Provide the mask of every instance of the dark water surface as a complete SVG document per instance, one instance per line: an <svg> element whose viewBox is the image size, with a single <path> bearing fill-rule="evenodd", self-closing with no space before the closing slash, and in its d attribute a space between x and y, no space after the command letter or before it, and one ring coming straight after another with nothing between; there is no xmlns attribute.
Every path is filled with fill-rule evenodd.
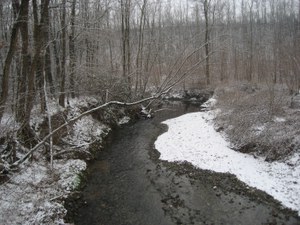
<svg viewBox="0 0 300 225"><path fill-rule="evenodd" d="M167 110L158 112L154 119L139 121L115 131L111 137L110 144L97 156L97 160L89 166L88 182L82 193L82 199L85 203L78 211L74 221L78 225L157 225L182 224L300 224L299 217L293 212L282 210L279 204L270 197L260 192L250 189L230 175L219 174L195 169L188 164L177 164L158 161L159 153L154 148L154 142L159 135L168 129L159 122L193 111L199 111L199 107L181 104L169 105Z"/></svg>
<svg viewBox="0 0 300 225"><path fill-rule="evenodd" d="M147 176L148 173L156 168L156 164L150 159L149 152L153 147L155 140L159 134L163 132L164 128L160 123L163 120L181 115L187 112L199 110L199 107L195 107L183 104L176 103L166 106L167 109L159 111L153 119L147 120L142 120L115 131L110 140L111 144L98 155L97 161L90 166L89 171L90 174L87 186L83 191L84 199L88 204L80 210L80 216L75 220L76 224L106 224L141 224L145 225L158 224L173 224L169 217L164 214L160 193L154 186Z"/></svg>

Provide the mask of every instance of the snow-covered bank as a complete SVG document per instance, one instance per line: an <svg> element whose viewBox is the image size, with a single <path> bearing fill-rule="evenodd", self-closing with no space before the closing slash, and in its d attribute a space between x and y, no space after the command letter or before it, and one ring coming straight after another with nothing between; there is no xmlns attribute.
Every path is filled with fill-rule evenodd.
<svg viewBox="0 0 300 225"><path fill-rule="evenodd" d="M46 224L44 225L65 224L63 219L67 212L64 206L64 201L80 184L80 176L86 168L86 162L77 158L78 153L82 158L87 159L92 158L91 145L96 142L98 146L111 129L109 123L105 124L106 121L95 119L91 114L78 120L66 129L66 134L58 136L61 142L54 146L54 153L60 157L55 157L53 169L51 170L50 165L45 149L41 148L33 154L32 159L27 161L19 167L17 171L11 171L7 174L0 174L0 225L13 224ZM67 118L70 119L81 114L83 109L96 101L92 97L71 100L67 111ZM34 109L31 124L35 131L39 135L45 116L40 114L37 109ZM13 118L7 114L4 121L0 126L0 131L5 131L16 132L18 127ZM117 115L106 113L115 117L116 123L123 124L130 120L125 112L120 113ZM49 108L51 116L62 112L60 108L55 104L51 104ZM16 153L18 158L22 158L26 152L17 149ZM8 145L2 144L0 147L6 149ZM64 123L64 116L61 122ZM57 126L61 125L58 122Z"/></svg>
<svg viewBox="0 0 300 225"><path fill-rule="evenodd" d="M244 182L250 186L255 187L266 192L281 202L285 206L297 211L300 216L300 158L299 154L294 156L285 162L275 162L271 163L267 162L262 158L255 158L250 155L241 153L234 151L228 147L229 143L219 133L215 131L212 122L213 115L209 112L198 112L184 115L174 119L168 120L163 123L169 126L168 132L160 135L155 143L156 148L161 154L160 159L170 161L187 161L202 169L212 170L218 172L235 174L237 178Z"/></svg>
<svg viewBox="0 0 300 225"><path fill-rule="evenodd" d="M64 224L63 219L67 212L64 206L64 199L80 185L80 175L86 168L86 164L83 160L75 159L71 159L64 157L58 160L54 160L54 168L52 171L49 163L45 158L42 152L36 152L33 162L27 162L20 167L18 172L10 173L8 176L9 180L0 186L0 224L22 224L26 225L37 224ZM83 151L88 152L89 144L96 140L101 141L103 136L109 131L109 128L90 116L86 116L77 121L64 140L70 144L70 148L65 146L62 150L72 150L73 146L77 148L72 151ZM22 153L18 152L18 156L22 158Z"/></svg>
<svg viewBox="0 0 300 225"><path fill-rule="evenodd" d="M60 160L55 162L54 166L55 170L51 171L47 162L38 162L31 164L28 163L22 166L22 171L13 175L10 179L10 181L0 186L0 191L1 195L0 200L0 224L21 224L25 225L38 224L64 224L62 217L66 214L66 210L63 205L63 199L73 190L78 186L79 179L78 174L82 171L86 169L86 163L81 160Z"/></svg>

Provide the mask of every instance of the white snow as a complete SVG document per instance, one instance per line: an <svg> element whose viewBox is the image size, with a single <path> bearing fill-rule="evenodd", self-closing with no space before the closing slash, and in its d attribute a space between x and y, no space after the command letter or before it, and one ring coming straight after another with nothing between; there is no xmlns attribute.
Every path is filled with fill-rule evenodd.
<svg viewBox="0 0 300 225"><path fill-rule="evenodd" d="M265 129L266 127L263 125L259 125L261 126L255 126L252 128L256 135L260 135Z"/></svg>
<svg viewBox="0 0 300 225"><path fill-rule="evenodd" d="M9 178L9 182L0 185L0 224L22 224L26 225L35 224L64 224L62 219L66 212L62 201L58 198L63 198L67 196L70 191L74 190L78 184L78 174L82 171L86 169L86 162L79 160L70 160L66 161L63 160L55 162L54 166L55 170L51 171L47 162L42 162L28 163L22 166L22 171Z"/></svg>
<svg viewBox="0 0 300 225"><path fill-rule="evenodd" d="M230 144L222 137L220 133L216 132L212 123L213 116L212 112L198 112L184 115L180 117L168 120L164 122L169 128L167 132L158 137L155 143L156 149L161 152L160 159L170 161L187 161L200 168L223 173L230 173L236 175L238 179L253 187L264 191L280 201L283 205L296 211L300 214L300 170L299 155L292 156L289 161L294 163L282 162L267 162L262 158L255 158L250 155L237 152L228 147Z"/></svg>
<svg viewBox="0 0 300 225"><path fill-rule="evenodd" d="M275 117L274 119L274 123L275 122L281 123L286 121L286 119L282 117Z"/></svg>
<svg viewBox="0 0 300 225"><path fill-rule="evenodd" d="M130 117L126 116L125 116L119 120L118 123L120 125L126 124L127 123L130 121Z"/></svg>
<svg viewBox="0 0 300 225"><path fill-rule="evenodd" d="M34 105L33 110L32 108L31 114L30 125L36 130L38 130L38 126L42 123L47 114L41 114L40 109L40 104L36 104L38 105ZM58 102L51 99L47 104L47 106L49 113L51 116L59 112L65 111L64 110L58 103Z"/></svg>
<svg viewBox="0 0 300 225"><path fill-rule="evenodd" d="M201 105L202 107L209 108L213 107L217 102L217 99L214 97L211 98L207 101Z"/></svg>
<svg viewBox="0 0 300 225"><path fill-rule="evenodd" d="M22 224L26 225L35 224L46 224L44 225L65 224L63 218L66 213L66 210L63 205L63 200L79 185L80 179L80 173L86 169L86 163L81 160L68 159L54 160L54 169L51 171L49 163L43 158L43 153L38 151L34 154L36 159L32 162L25 162L17 172L9 174L9 180L0 186L0 224ZM89 144L93 143L95 140L100 141L110 131L109 127L94 119L90 116L85 116L76 122L70 130L69 128L69 135L63 139L70 144L70 150L73 146L87 152ZM94 103L96 99L87 97L70 101L70 111L68 115L69 119L80 114L80 107ZM10 114L4 114L0 127L0 132L4 131L6 132L17 129L18 125ZM43 119L44 115L39 114L38 106L33 109L33 115L30 124L38 128ZM51 102L49 105L51 116L61 110L57 103ZM18 155L22 153L18 152Z"/></svg>
<svg viewBox="0 0 300 225"><path fill-rule="evenodd" d="M101 140L102 136L103 135L107 134L110 130L109 126L104 125L100 122L95 119L93 119L91 115L89 115L84 117L79 120L74 124L72 133L70 134L65 138L69 144L71 144L75 146L86 146L86 147L95 140Z"/></svg>
<svg viewBox="0 0 300 225"><path fill-rule="evenodd" d="M11 114L7 113L4 113L4 114L1 121L0 126L0 134L8 133L12 133L17 130L19 129L20 124L16 122L14 118Z"/></svg>

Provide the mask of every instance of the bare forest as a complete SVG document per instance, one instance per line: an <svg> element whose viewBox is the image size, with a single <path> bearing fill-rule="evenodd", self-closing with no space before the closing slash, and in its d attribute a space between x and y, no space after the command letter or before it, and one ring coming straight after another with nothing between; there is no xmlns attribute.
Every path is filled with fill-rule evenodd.
<svg viewBox="0 0 300 225"><path fill-rule="evenodd" d="M0 108L1 136L5 139L20 140L20 144L34 151L52 138L52 129L55 133L67 126L68 122L56 131L63 121L52 127L51 117L58 111L62 112L67 110L72 100L85 96L96 96L98 103L95 105L108 104L139 103L141 99L157 97L173 88L181 90L202 89L216 90L224 115L219 117L220 126L227 121L247 129L244 119L234 121L240 113L244 118L259 117L269 117L281 112L283 107L290 104L300 87L300 2L295 0L242 0L238 1L208 0L165 1L155 0L60 0L1 0L0 5L0 67L1 83ZM40 136L33 127L37 115L43 115L49 131ZM246 131L235 133L231 138L239 148L247 143L239 136ZM237 83L245 85L239 88L248 94L238 93L234 88ZM249 98L248 93L260 90ZM58 105L59 109L53 112L53 105ZM250 107L253 102L257 103L259 107ZM238 110L227 114L228 109ZM243 110L238 104L246 106ZM252 125L253 118L247 122ZM17 160L13 157L10 164ZM74 122L83 116L79 116Z"/></svg>
<svg viewBox="0 0 300 225"><path fill-rule="evenodd" d="M300 69L299 48L300 12L299 1L293 0L234 1L210 0L189 1L109 0L94 1L66 0L59 1L53 0L32 1L28 0L1 0L0 5L0 54L1 87L0 120L5 112L11 112L18 122L25 123L30 120L32 107L39 103L41 114L46 111L47 98L58 101L61 107L66 107L68 99L83 95L94 95L101 96L103 100L120 100L127 101L140 98L151 88L164 88L179 79L183 88L197 88L245 80L252 83L283 84L287 86L292 94L296 93L300 86L299 75Z"/></svg>
<svg viewBox="0 0 300 225"><path fill-rule="evenodd" d="M141 0L104 0L98 1L58 0L1 0L0 5L0 57L1 87L0 106L1 136L20 139L22 144L35 150L51 138L51 105L56 104L63 109L68 108L72 99L84 96L97 96L98 104L138 102L156 93L156 97L174 87L183 90L208 88L213 89L218 87L221 103L238 110L238 101L244 97L237 93L226 93L225 87L229 87L239 82L247 84L246 92L255 91L260 86L266 89L251 97L253 101L264 100L260 104L271 116L280 111L284 105L280 105L278 98L292 99L299 92L300 84L300 2L295 0L243 0L239 1L205 0L169 1ZM49 134L40 144L32 125L33 114L48 115L48 124ZM233 135L232 140L237 139L236 144L243 147L239 131L237 136ZM256 116L251 110L251 102L241 102L248 105L246 110ZM14 121L18 128L13 130L7 121ZM245 116L245 109L230 114ZM246 127L241 119L239 127ZM55 131L56 132L65 127L67 124Z"/></svg>
<svg viewBox="0 0 300 225"><path fill-rule="evenodd" d="M221 110L214 122L218 132L224 132L235 150L266 156L267 161L279 160L300 148L299 130L300 86L300 0L103 0L0 0L0 174L11 173L28 159L38 160L42 158L53 168L53 159L60 159L72 149L83 146L74 135L76 126L81 129L97 124L82 118L92 115L100 121L116 119L113 115L118 114L119 119L128 112L122 106L134 106L160 97L171 91L185 93L192 90L214 91L217 103L214 107ZM102 127L98 134L96 128L88 133L96 133L102 137L104 130L107 134L111 127ZM96 100L80 105L81 98L88 98ZM82 138L88 140L85 144L93 144L94 140L90 136ZM100 116L92 114L105 109L110 109ZM40 151L34 159L34 153ZM81 119L81 125L76 124Z"/></svg>

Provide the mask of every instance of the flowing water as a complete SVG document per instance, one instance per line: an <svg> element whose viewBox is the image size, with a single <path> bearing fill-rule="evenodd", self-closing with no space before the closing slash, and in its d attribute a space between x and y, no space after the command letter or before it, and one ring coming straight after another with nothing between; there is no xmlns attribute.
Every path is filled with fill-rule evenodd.
<svg viewBox="0 0 300 225"><path fill-rule="evenodd" d="M300 224L300 220L295 213L288 210L283 210L280 205L269 196L261 192L248 187L230 175L214 173L193 168L189 163L180 164L163 162L159 160L159 154L154 148L154 142L159 135L168 129L159 122L190 112L199 110L199 107L181 103L166 105L167 109L157 112L155 118L148 120L142 120L119 129L112 134L108 146L98 154L97 159L89 165L87 183L81 194L80 202L82 203L73 218L76 225L155 225L182 224L287 224Z"/></svg>

